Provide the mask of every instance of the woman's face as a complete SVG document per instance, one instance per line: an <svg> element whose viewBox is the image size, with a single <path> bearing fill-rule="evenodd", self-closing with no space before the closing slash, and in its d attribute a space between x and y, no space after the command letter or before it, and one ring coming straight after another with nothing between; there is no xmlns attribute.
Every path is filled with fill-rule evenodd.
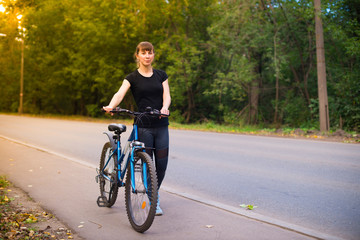
<svg viewBox="0 0 360 240"><path fill-rule="evenodd" d="M154 59L154 52L151 50L146 50L140 49L139 53L137 54L137 58L139 61L140 65L142 65L146 67L151 65Z"/></svg>

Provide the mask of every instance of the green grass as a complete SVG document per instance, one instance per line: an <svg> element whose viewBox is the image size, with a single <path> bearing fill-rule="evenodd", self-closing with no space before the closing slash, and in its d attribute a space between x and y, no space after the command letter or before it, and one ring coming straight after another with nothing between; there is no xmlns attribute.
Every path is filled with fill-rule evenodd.
<svg viewBox="0 0 360 240"><path fill-rule="evenodd" d="M5 188L9 186L10 184L6 179L6 177L4 176L0 176L0 188Z"/></svg>
<svg viewBox="0 0 360 240"><path fill-rule="evenodd" d="M206 131L224 133L237 133L252 134L256 132L261 132L259 131L263 130L255 126L244 126L240 127L227 125L222 125L211 122L199 124L182 124L174 122L171 122L170 127L174 129L190 130L201 131ZM266 131L272 132L270 131L274 131L270 129Z"/></svg>

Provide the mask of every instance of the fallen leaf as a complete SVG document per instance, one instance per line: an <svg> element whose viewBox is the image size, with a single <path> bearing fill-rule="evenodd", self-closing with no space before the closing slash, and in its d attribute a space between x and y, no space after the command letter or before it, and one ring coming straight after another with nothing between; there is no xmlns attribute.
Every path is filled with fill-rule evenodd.
<svg viewBox="0 0 360 240"><path fill-rule="evenodd" d="M249 210L254 210L252 209L256 208L258 207L253 205L247 204L242 204L238 206L241 206L239 207L245 208Z"/></svg>
<svg viewBox="0 0 360 240"><path fill-rule="evenodd" d="M257 206L249 205L248 204L248 209L250 210L254 210L252 209L257 208Z"/></svg>

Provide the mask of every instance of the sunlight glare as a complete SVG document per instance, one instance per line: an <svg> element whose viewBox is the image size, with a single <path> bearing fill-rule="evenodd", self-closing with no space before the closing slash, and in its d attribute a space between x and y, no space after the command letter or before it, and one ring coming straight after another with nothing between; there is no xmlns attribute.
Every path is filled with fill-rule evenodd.
<svg viewBox="0 0 360 240"><path fill-rule="evenodd" d="M0 12L4 13L6 10L2 4L0 4Z"/></svg>

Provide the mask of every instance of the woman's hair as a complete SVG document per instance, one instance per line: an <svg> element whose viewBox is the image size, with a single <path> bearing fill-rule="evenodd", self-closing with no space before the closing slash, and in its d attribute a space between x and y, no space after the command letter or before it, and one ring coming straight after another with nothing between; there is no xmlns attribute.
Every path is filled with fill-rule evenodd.
<svg viewBox="0 0 360 240"><path fill-rule="evenodd" d="M136 50L134 54L134 58L137 63L138 67L139 65L139 63L136 57L142 49L143 50L148 51L152 51L154 54L155 52L153 45L149 42L143 41L145 42L141 42L137 45Z"/></svg>
<svg viewBox="0 0 360 240"><path fill-rule="evenodd" d="M137 55L140 51L141 50L150 51L154 52L154 49L153 45L149 42L144 41L146 42L141 42L137 45L135 55Z"/></svg>

